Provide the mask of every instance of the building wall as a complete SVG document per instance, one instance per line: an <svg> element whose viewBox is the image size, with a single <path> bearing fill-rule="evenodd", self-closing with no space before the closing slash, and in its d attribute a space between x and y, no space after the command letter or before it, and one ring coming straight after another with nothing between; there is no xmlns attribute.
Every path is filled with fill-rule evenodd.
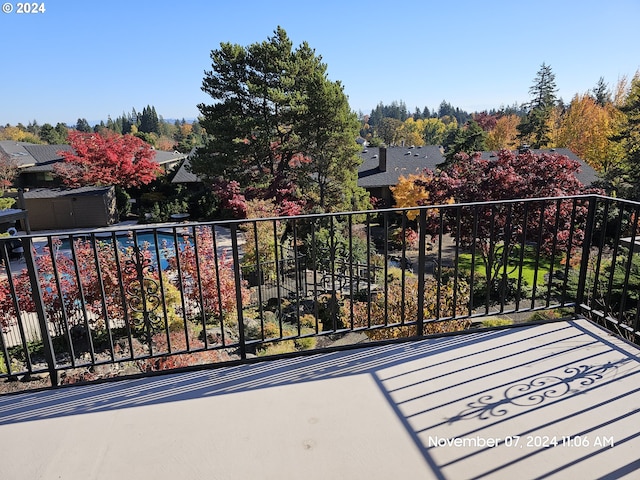
<svg viewBox="0 0 640 480"><path fill-rule="evenodd" d="M117 222L117 212L114 193L112 189L107 192L94 195L68 195L50 198L25 198L25 205L28 212L31 229L39 230L63 229L107 226Z"/></svg>

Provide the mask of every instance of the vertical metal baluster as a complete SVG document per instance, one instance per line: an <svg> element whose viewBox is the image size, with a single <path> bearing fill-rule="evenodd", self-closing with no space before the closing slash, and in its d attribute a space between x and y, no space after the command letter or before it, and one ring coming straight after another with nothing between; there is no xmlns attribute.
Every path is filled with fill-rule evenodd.
<svg viewBox="0 0 640 480"><path fill-rule="evenodd" d="M589 204L588 209L586 225L582 248L582 255L577 289L575 310L573 311L577 314L581 313L582 304L584 303L585 295L584 297L589 262L590 250L593 233L596 209L597 196L591 196L588 200ZM612 262L612 273L615 262L615 250ZM618 225L618 235L620 230L620 225ZM609 280L613 281L613 274ZM617 250L617 241L614 249ZM611 282L608 286L611 287ZM620 213L622 214L622 209Z"/></svg>
<svg viewBox="0 0 640 480"><path fill-rule="evenodd" d="M512 203L506 203L507 215L503 235L504 233L502 256L502 277L500 280L500 295L504 300L500 306L500 313L504 313L505 309L506 300L508 296L509 274L509 262L511 250L511 233L512 211Z"/></svg>
<svg viewBox="0 0 640 480"><path fill-rule="evenodd" d="M541 251L542 247L543 235L543 228L546 208L546 204L542 201L541 202L540 215L538 221L538 229L536 245L536 253L534 265L534 272L532 289L531 300L531 309L535 309L537 289L537 284L540 262Z"/></svg>
<svg viewBox="0 0 640 480"><path fill-rule="evenodd" d="M457 318L458 289L459 273L459 264L460 242L461 220L461 207L457 206L456 209L456 231L455 236L454 259L453 291L453 303L452 307L451 318Z"/></svg>
<svg viewBox="0 0 640 480"><path fill-rule="evenodd" d="M401 231L402 238L401 269L401 303L400 308L401 312L401 323L404 324L406 315L406 273L405 268L407 265L406 251L407 247L406 235L407 223L407 212L406 210L402 212ZM386 298L388 292L388 286L386 283L384 293ZM385 234L386 239L388 236L388 229Z"/></svg>
<svg viewBox="0 0 640 480"><path fill-rule="evenodd" d="M337 302L338 304L336 289L336 274L335 270L336 262L336 246L335 235L334 216L330 216L330 258L331 284L332 295L330 308L331 312L332 327L331 330L335 332L337 329Z"/></svg>
<svg viewBox="0 0 640 480"><path fill-rule="evenodd" d="M296 317L298 333L298 336L302 336L301 317L300 313L301 309L300 296L301 288L299 274L299 260L298 256L297 233L297 224L295 218L290 220L292 227L293 245L294 267L295 294L296 312Z"/></svg>
<svg viewBox="0 0 640 480"><path fill-rule="evenodd" d="M474 307L475 285L475 279L476 261L478 226L478 205L473 205L472 226L471 249L470 295L469 309L468 310L469 315L473 314ZM488 289L488 282L487 287Z"/></svg>
<svg viewBox="0 0 640 480"><path fill-rule="evenodd" d="M214 268L216 276L216 289L218 298L219 312L219 317L221 336L220 341L222 345L226 345L226 331L223 319L224 317L222 309L223 300L222 299L222 290L220 276L219 261L217 241L217 238L214 224L213 228L213 242Z"/></svg>
<svg viewBox="0 0 640 480"><path fill-rule="evenodd" d="M277 220L271 220L274 244L273 243L275 267L278 314L279 336L282 339L284 335L283 323L282 300L282 288L281 275L283 274L281 266L281 259L278 253L280 245L277 233Z"/></svg>
<svg viewBox="0 0 640 480"><path fill-rule="evenodd" d="M350 330L354 330L354 298L353 283L354 275L353 266L354 262L353 251L353 235L352 237L353 229L352 218L349 214L347 221L348 227L348 248L349 252L347 257L348 259L349 285L350 325ZM370 328L371 319L370 310L368 313L368 324Z"/></svg>
<svg viewBox="0 0 640 480"><path fill-rule="evenodd" d="M525 255L527 247L529 212L530 201L525 201L523 207L522 232L520 243L519 267L516 297L516 303L515 307L516 311L520 311L520 305L521 297Z"/></svg>
<svg viewBox="0 0 640 480"><path fill-rule="evenodd" d="M191 311L191 306L187 302L189 301L185 294L185 291L187 287L182 268L181 253L186 246L184 244L187 240L183 240L183 244L182 251L178 237L177 226L172 227L173 234L175 257L179 289L181 297L181 306L183 314L183 330L185 341L185 347L187 351L191 351L190 344L190 340L188 324L189 320L188 317Z"/></svg>
<svg viewBox="0 0 640 480"><path fill-rule="evenodd" d="M199 234L203 229L208 227L200 226L197 230L195 225L192 225L190 232L193 240L194 251L196 267L196 280L198 291L198 296L201 307L201 315L200 315L203 332L203 338L204 348L208 349L207 322L207 316L206 305L202 285L201 264L200 251ZM219 304L219 308L222 309L222 304Z"/></svg>
<svg viewBox="0 0 640 480"><path fill-rule="evenodd" d="M315 232L316 230L316 220L314 218L310 220L311 228L310 227L311 235L311 255L313 259L314 268L313 269L313 287L314 309L315 323L316 333L320 333L320 313L319 306L318 283L318 271L319 263Z"/></svg>
<svg viewBox="0 0 640 480"><path fill-rule="evenodd" d="M83 322L86 330L86 334L90 352L91 363L95 365L95 351L88 318L87 307L81 275L78 264L77 255L74 242L72 236L70 236L70 240L71 258L74 265L74 271L76 279L82 313Z"/></svg>
<svg viewBox="0 0 640 480"><path fill-rule="evenodd" d="M9 256L6 250L6 243L4 243L2 248L3 252L3 257L6 273L15 314L20 338L20 342L27 366L28 373L33 371L33 366L28 347L28 341L26 332L24 328L24 319L20 311L19 301L15 287ZM5 348L3 342L3 351L5 360L7 363L7 372L11 375L12 371L8 352ZM24 240L21 245L25 251L28 246ZM40 334L43 339L45 334ZM0 337L2 337L2 333L0 331Z"/></svg>
<svg viewBox="0 0 640 480"><path fill-rule="evenodd" d="M488 315L491 303L491 291L495 282L494 273L492 270L493 266L495 250L495 240L494 236L495 232L495 204L491 204L491 218L489 224L489 235L488 264L489 268L487 271L487 280L486 278L487 285L485 310L485 314ZM504 304L504 299L500 297L500 304Z"/></svg>
<svg viewBox="0 0 640 480"><path fill-rule="evenodd" d="M103 313L105 323L105 327L107 331L110 352L111 362L115 362L115 356L112 331L111 328L111 322L107 308L106 297L102 272L98 250L97 238L94 233L91 236L93 255L95 264L100 295L101 308Z"/></svg>
<svg viewBox="0 0 640 480"><path fill-rule="evenodd" d="M56 259L57 257L57 253L54 247L53 237L48 236L47 243L49 254L51 261L52 272L55 280L56 289L61 300L61 304L63 304L62 284ZM73 343L69 326L69 319L65 308L61 308L60 314L62 318L62 327L69 349L71 364L74 368L77 366L75 349ZM56 324L52 318L49 323ZM71 238L69 236L67 241L71 242ZM59 238L58 242L62 242Z"/></svg>
<svg viewBox="0 0 640 480"><path fill-rule="evenodd" d="M389 314L389 305L387 292L389 287L389 274L388 270L389 262L389 245L388 241L389 225L389 217L388 212L384 211L383 214L383 257L384 261L383 266L383 277L384 275L383 290L385 292L384 299L384 311L385 325L389 324L388 320ZM372 295L369 296L369 302L373 301ZM375 275L372 280L375 282ZM368 280L369 284L371 280Z"/></svg>
<svg viewBox="0 0 640 480"><path fill-rule="evenodd" d="M247 354L244 327L243 311L242 288L238 242L238 227L237 223L232 223L231 228L232 252L233 258L234 277L236 296L237 314L239 341L240 356L242 360L246 360Z"/></svg>
<svg viewBox="0 0 640 480"><path fill-rule="evenodd" d="M265 341L265 333L264 329L265 325L264 317L263 296L263 292L264 284L263 279L265 275L262 270L263 270L259 247L258 228L258 221L255 220L250 223L253 227L253 236L254 248L256 253L255 258L256 258L255 273L257 280L258 308L261 326L261 340Z"/></svg>
<svg viewBox="0 0 640 480"><path fill-rule="evenodd" d="M162 308L162 313L164 321L164 326L165 336L167 343L167 353L172 353L172 348L170 334L169 318L167 306L167 300L165 288L163 271L161 265L160 241L158 235L158 228L153 228L153 238L155 246L155 258L158 271L158 279L160 290L160 297Z"/></svg>
<svg viewBox="0 0 640 480"><path fill-rule="evenodd" d="M439 208L438 213L439 217L438 234L437 272L436 277L436 299L435 304L436 308L435 315L435 319L438 320L441 318L442 314L440 306L441 302L442 286L442 262L443 242L444 220L444 208Z"/></svg>
<svg viewBox="0 0 640 480"><path fill-rule="evenodd" d="M32 238L28 237L22 240L24 255L32 291L32 297L35 307L40 327L43 345L44 356L47 363L51 385L54 386L59 386L59 379L56 359L51 336L49 330L41 287L38 276L38 272L34 255L34 248Z"/></svg>
<svg viewBox="0 0 640 480"><path fill-rule="evenodd" d="M561 207L562 206L560 198L556 202L556 210L554 224L554 232L557 232L553 237L552 242L547 288L545 307L549 309L552 292L554 269L556 260L557 240L557 234L559 228ZM572 250L572 242L571 240L572 236L570 235L566 251L566 263L569 264ZM576 203L576 199L573 199L573 210L575 213ZM572 230L575 218L574 216L571 223Z"/></svg>
<svg viewBox="0 0 640 480"><path fill-rule="evenodd" d="M426 243L426 208L421 208L419 211L419 241L418 264L418 288L416 330L416 336L421 338L424 334L424 313L425 291Z"/></svg>
<svg viewBox="0 0 640 480"><path fill-rule="evenodd" d="M625 317L626 298L628 291L630 274L633 264L633 258L636 239L638 227L638 223L640 214L640 208L637 205L633 216L634 218L633 224L631 227L630 247L627 255L623 285L620 306L618 315L618 319L622 324L626 324Z"/></svg>

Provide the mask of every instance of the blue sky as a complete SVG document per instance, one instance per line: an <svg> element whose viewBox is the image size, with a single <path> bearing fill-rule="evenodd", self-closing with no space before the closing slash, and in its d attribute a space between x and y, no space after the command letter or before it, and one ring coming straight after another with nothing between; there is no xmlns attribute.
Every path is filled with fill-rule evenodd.
<svg viewBox="0 0 640 480"><path fill-rule="evenodd" d="M543 61L555 72L558 95L568 102L575 95L593 88L601 76L613 87L621 76L631 77L640 67L637 26L640 10L639 0L546 0L376 1L326 0L322 2L280 1L113 0L109 1L45 0L45 14L15 14L17 2L11 2L15 12L0 15L1 64L0 77L0 125L31 122L73 124L80 117L95 121L152 105L165 118L194 118L198 115L197 104L211 100L200 90L204 71L211 68L209 53L223 41L245 45L267 39L279 24L286 30L296 46L306 40L327 63L329 79L342 81L353 110L368 113L380 102L404 101L409 109L438 106L443 100L470 112L528 101L529 89Z"/></svg>

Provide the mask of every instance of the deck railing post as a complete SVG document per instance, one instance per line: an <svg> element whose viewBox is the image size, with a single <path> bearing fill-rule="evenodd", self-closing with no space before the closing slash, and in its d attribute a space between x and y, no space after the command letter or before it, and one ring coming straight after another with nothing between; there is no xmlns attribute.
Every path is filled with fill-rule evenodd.
<svg viewBox="0 0 640 480"><path fill-rule="evenodd" d="M582 248L581 261L576 295L575 314L579 314L582 313L582 306L585 300L586 281L589 267L591 244L595 225L595 220L597 197L592 195L589 199L589 203Z"/></svg>
<svg viewBox="0 0 640 480"><path fill-rule="evenodd" d="M245 360L247 351L246 347L243 316L242 281L240 263L238 244L238 227L236 223L232 223L230 228L231 232L233 263L236 297L239 343L240 355L242 360Z"/></svg>
<svg viewBox="0 0 640 480"><path fill-rule="evenodd" d="M24 256L31 286L32 298L34 303L37 316L43 344L43 351L48 367L51 385L55 387L59 385L59 378L52 340L48 326L46 312L41 288L38 276L34 253L33 239L28 237L21 240L24 252Z"/></svg>

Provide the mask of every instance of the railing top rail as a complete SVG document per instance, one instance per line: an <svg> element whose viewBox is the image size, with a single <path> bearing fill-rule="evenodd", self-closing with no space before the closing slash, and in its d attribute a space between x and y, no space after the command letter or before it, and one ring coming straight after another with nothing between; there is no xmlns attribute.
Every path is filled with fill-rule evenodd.
<svg viewBox="0 0 640 480"><path fill-rule="evenodd" d="M271 217L195 222L170 222L158 224L128 225L118 225L96 229L36 232L29 234L20 235L19 238L38 238L56 236L98 236L125 231L143 231L147 230L192 228L198 226L217 226L229 228L233 225L237 226L249 222L261 222L289 220L310 220L331 217L339 217L347 215L366 215L390 213L399 213L418 210L450 209L488 205L503 204L528 203L544 201L546 202L559 200L588 199L598 198L640 207L640 202L610 197L598 194L586 194L582 195L556 196L497 200L478 202L426 205L409 207L323 213L299 215L287 217Z"/></svg>

